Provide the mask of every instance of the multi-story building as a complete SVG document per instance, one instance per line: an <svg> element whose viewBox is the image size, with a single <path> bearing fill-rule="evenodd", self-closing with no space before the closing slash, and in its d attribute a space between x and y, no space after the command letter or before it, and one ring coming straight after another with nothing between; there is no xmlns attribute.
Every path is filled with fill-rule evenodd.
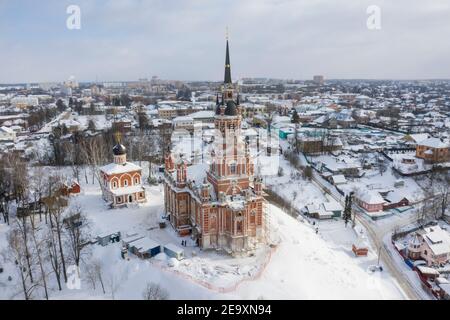
<svg viewBox="0 0 450 320"><path fill-rule="evenodd" d="M422 259L426 261L428 266L444 264L450 261L450 235L447 231L442 229L439 225L427 227L422 230L419 230L414 237L410 240L408 248L410 258L415 259Z"/></svg>
<svg viewBox="0 0 450 320"><path fill-rule="evenodd" d="M231 253L235 253L248 250L252 248L263 239L264 218L263 213L264 199L262 195L262 182L260 178L254 178L254 166L250 153L248 142L243 139L241 133L241 107L239 103L239 96L231 80L231 73L228 44L227 40L224 84L221 91L221 100L217 94L216 108L214 122L218 134L214 141L215 145L211 152L211 163L189 164L182 156L174 157L169 150L165 156L165 211L172 226L182 235L191 234L201 248L206 249L210 248L223 249Z"/></svg>
<svg viewBox="0 0 450 320"><path fill-rule="evenodd" d="M315 75L313 78L313 82L318 85L323 85L324 83L324 76L322 75Z"/></svg>
<svg viewBox="0 0 450 320"><path fill-rule="evenodd" d="M416 147L416 157L424 159L427 163L439 163L443 162L450 161L450 156L449 145L438 138L432 137L419 142Z"/></svg>

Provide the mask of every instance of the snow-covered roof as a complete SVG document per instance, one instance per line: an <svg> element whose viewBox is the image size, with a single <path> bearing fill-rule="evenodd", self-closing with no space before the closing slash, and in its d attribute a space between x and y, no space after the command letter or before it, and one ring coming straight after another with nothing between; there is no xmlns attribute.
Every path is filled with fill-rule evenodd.
<svg viewBox="0 0 450 320"><path fill-rule="evenodd" d="M404 198L408 199L407 196L405 196L404 192L401 192L397 190L396 190L389 192L387 196L385 197L387 201L388 201L391 203L397 203L404 199Z"/></svg>
<svg viewBox="0 0 450 320"><path fill-rule="evenodd" d="M319 209L320 208L316 205L314 204L309 205L305 206L308 212L308 213L312 214L313 213L317 213Z"/></svg>
<svg viewBox="0 0 450 320"><path fill-rule="evenodd" d="M179 116L172 119L172 122L192 122L193 120L194 119L190 116Z"/></svg>
<svg viewBox="0 0 450 320"><path fill-rule="evenodd" d="M206 176L208 168L208 164L204 163L199 163L201 164L195 164L187 167L187 179L190 180L194 181L197 183L201 183L205 180L204 179Z"/></svg>
<svg viewBox="0 0 450 320"><path fill-rule="evenodd" d="M448 144L442 141L438 138L431 137L420 142L419 145L428 147L433 148L447 148L449 147Z"/></svg>
<svg viewBox="0 0 450 320"><path fill-rule="evenodd" d="M332 178L334 183L337 184L343 184L347 182L347 181L344 175L333 175Z"/></svg>
<svg viewBox="0 0 450 320"><path fill-rule="evenodd" d="M439 226L434 226L425 228L424 229L426 233L423 236L424 240L435 255L447 254L450 253L450 234Z"/></svg>
<svg viewBox="0 0 450 320"><path fill-rule="evenodd" d="M325 211L342 211L343 209L342 205L340 204L336 201L330 201L332 202L327 202L323 203L323 208L324 206Z"/></svg>
<svg viewBox="0 0 450 320"><path fill-rule="evenodd" d="M203 111L200 111L190 114L190 117L194 119L212 118L214 118L215 114L214 111L205 110L201 110Z"/></svg>
<svg viewBox="0 0 450 320"><path fill-rule="evenodd" d="M406 136L408 136L412 139L417 143L421 142L429 138L429 134L425 133L420 133L416 134L410 134Z"/></svg>
<svg viewBox="0 0 450 320"><path fill-rule="evenodd" d="M117 174L127 173L128 172L141 171L142 169L141 167L132 163L128 162L121 164L111 163L100 168L101 171L108 175Z"/></svg>
<svg viewBox="0 0 450 320"><path fill-rule="evenodd" d="M436 270L432 268L424 266L417 266L417 269L423 274L435 275L439 275L439 272Z"/></svg>
<svg viewBox="0 0 450 320"><path fill-rule="evenodd" d="M159 244L153 240L147 237L143 237L145 238L142 238L133 242L132 245L134 247L138 249L138 251L147 251L156 247L158 247L161 245Z"/></svg>
<svg viewBox="0 0 450 320"><path fill-rule="evenodd" d="M178 254L182 254L184 252L183 249L179 248L179 247L171 243L164 245L164 247L171 251L176 253Z"/></svg>
<svg viewBox="0 0 450 320"><path fill-rule="evenodd" d="M372 190L360 190L357 195L360 200L368 204L381 204L385 203L384 199L383 199L379 193L379 192Z"/></svg>
<svg viewBox="0 0 450 320"><path fill-rule="evenodd" d="M410 241L409 244L412 245L420 246L422 241L421 240L420 236L416 233Z"/></svg>

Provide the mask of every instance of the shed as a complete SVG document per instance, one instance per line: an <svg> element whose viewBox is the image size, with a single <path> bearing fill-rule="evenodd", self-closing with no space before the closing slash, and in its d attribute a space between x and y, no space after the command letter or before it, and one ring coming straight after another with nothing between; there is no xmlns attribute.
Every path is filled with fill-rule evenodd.
<svg viewBox="0 0 450 320"><path fill-rule="evenodd" d="M332 212L325 211L323 208L320 208L314 216L318 219L322 220L325 219L331 219L333 216Z"/></svg>
<svg viewBox="0 0 450 320"><path fill-rule="evenodd" d="M141 239L145 237L138 234L134 234L132 235L127 235L127 237L122 239L122 246L128 249L129 249L131 244L136 241Z"/></svg>
<svg viewBox="0 0 450 320"><path fill-rule="evenodd" d="M97 236L97 243L102 246L106 246L110 243L117 242L119 242L121 237L121 233L119 232L115 232L113 233L108 233L102 234Z"/></svg>
<svg viewBox="0 0 450 320"><path fill-rule="evenodd" d="M129 250L134 254L143 259L151 258L152 257L160 253L161 251L161 245L156 242L148 237L146 237L133 241L130 245Z"/></svg>
<svg viewBox="0 0 450 320"><path fill-rule="evenodd" d="M357 238L355 242L354 242L352 246L352 250L357 257L363 256L367 256L368 252L368 246L362 233L361 233Z"/></svg>
<svg viewBox="0 0 450 320"><path fill-rule="evenodd" d="M164 253L165 253L170 257L177 258L175 259L180 260L184 259L184 250L175 245L171 243L164 245Z"/></svg>
<svg viewBox="0 0 450 320"><path fill-rule="evenodd" d="M342 205L340 204L336 201L330 201L332 202L327 202L323 203L324 210L327 212L332 213L332 216L335 217L341 217L343 209Z"/></svg>
<svg viewBox="0 0 450 320"><path fill-rule="evenodd" d="M312 204L310 205L306 205L305 208L307 212L309 215L313 215L317 214L317 213L319 209L320 208L316 205Z"/></svg>
<svg viewBox="0 0 450 320"><path fill-rule="evenodd" d="M295 130L293 128L289 127L283 127L279 129L279 137L284 140L286 140L290 134L294 134Z"/></svg>
<svg viewBox="0 0 450 320"><path fill-rule="evenodd" d="M344 175L333 175L331 178L334 185L338 185L345 184L347 181Z"/></svg>

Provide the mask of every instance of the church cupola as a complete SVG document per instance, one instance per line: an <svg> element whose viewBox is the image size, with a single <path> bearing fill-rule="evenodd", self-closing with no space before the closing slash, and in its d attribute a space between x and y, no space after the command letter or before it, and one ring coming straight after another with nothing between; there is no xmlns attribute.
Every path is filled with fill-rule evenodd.
<svg viewBox="0 0 450 320"><path fill-rule="evenodd" d="M113 147L114 163L119 164L125 164L126 162L126 148L122 144L118 143Z"/></svg>

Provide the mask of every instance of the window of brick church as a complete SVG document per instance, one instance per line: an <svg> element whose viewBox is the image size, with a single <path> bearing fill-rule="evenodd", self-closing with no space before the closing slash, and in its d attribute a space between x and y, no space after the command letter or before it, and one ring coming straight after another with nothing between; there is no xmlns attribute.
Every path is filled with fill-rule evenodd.
<svg viewBox="0 0 450 320"><path fill-rule="evenodd" d="M127 187L128 185L128 180L124 180L124 186Z"/></svg>
<svg viewBox="0 0 450 320"><path fill-rule="evenodd" d="M250 221L251 223L255 223L256 211L254 210L253 209L250 213Z"/></svg>
<svg viewBox="0 0 450 320"><path fill-rule="evenodd" d="M242 232L242 223L243 222L239 221L237 223L237 231L238 233Z"/></svg>
<svg viewBox="0 0 450 320"><path fill-rule="evenodd" d="M139 184L139 178L136 177L135 180L135 184Z"/></svg>
<svg viewBox="0 0 450 320"><path fill-rule="evenodd" d="M117 188L117 183L115 180L113 183L113 188Z"/></svg>
<svg viewBox="0 0 450 320"><path fill-rule="evenodd" d="M232 174L236 174L236 164L234 163L230 165L230 173Z"/></svg>

